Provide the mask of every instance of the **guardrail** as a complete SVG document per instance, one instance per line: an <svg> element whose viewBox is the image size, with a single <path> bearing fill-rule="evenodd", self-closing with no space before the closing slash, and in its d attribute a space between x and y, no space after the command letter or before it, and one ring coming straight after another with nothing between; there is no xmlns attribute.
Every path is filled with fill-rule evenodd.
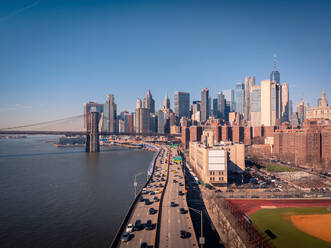
<svg viewBox="0 0 331 248"><path fill-rule="evenodd" d="M155 247L159 247L160 239L160 226L162 215L162 205L164 196L168 182L169 178L169 172L170 156L170 152L169 150L168 163L167 178L164 186L164 190L162 192L160 199L158 215L157 222L156 230Z"/></svg>
<svg viewBox="0 0 331 248"><path fill-rule="evenodd" d="M120 241L121 237L122 234L126 227L130 217L132 213L140 195L141 195L142 189L146 187L150 181L151 178L154 173L155 169L155 163L161 151L160 149L157 154L154 158L153 161L154 165L153 168L153 172L144 185L136 196L134 200L130 206L127 212L125 217L122 222L111 244L111 245L108 247L113 248L117 247Z"/></svg>

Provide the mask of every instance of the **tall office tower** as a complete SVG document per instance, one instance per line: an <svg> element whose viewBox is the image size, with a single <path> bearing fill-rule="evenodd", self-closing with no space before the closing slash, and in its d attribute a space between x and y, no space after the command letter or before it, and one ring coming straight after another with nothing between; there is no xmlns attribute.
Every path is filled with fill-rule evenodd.
<svg viewBox="0 0 331 248"><path fill-rule="evenodd" d="M141 99L138 98L136 102L136 109L144 107L142 105L142 103Z"/></svg>
<svg viewBox="0 0 331 248"><path fill-rule="evenodd" d="M213 100L213 115L215 118L219 118L218 103L218 99L216 98L214 99Z"/></svg>
<svg viewBox="0 0 331 248"><path fill-rule="evenodd" d="M163 109L170 109L170 100L168 96L168 94L166 94L166 95L163 102Z"/></svg>
<svg viewBox="0 0 331 248"><path fill-rule="evenodd" d="M206 88L205 88L201 90L201 102L200 106L201 116L201 122L203 122L207 120L209 116L208 117L209 107L209 90Z"/></svg>
<svg viewBox="0 0 331 248"><path fill-rule="evenodd" d="M306 111L309 107L309 104L304 102L302 99L301 99L298 105L297 103L296 109L299 121L299 124L303 124L303 123L306 118Z"/></svg>
<svg viewBox="0 0 331 248"><path fill-rule="evenodd" d="M222 92L218 92L217 97L218 102L218 106L219 118L224 119L225 119L226 114L225 111L226 107L225 109L226 102L224 94Z"/></svg>
<svg viewBox="0 0 331 248"><path fill-rule="evenodd" d="M212 116L212 105L211 96L208 96L208 118L211 114Z"/></svg>
<svg viewBox="0 0 331 248"><path fill-rule="evenodd" d="M273 70L270 75L270 80L271 82L275 82L279 84L280 84L280 74L278 70L277 72L276 63L276 55L274 55L274 65Z"/></svg>
<svg viewBox="0 0 331 248"><path fill-rule="evenodd" d="M292 100L289 100L289 122L291 118L291 117L293 113L293 104Z"/></svg>
<svg viewBox="0 0 331 248"><path fill-rule="evenodd" d="M224 94L226 100L226 104L228 107L230 112L234 112L234 91L231 89L227 89L229 90L223 90L223 94Z"/></svg>
<svg viewBox="0 0 331 248"><path fill-rule="evenodd" d="M158 125L157 121L158 119L156 114L150 114L150 129L152 133L157 133L158 129L157 131L157 123Z"/></svg>
<svg viewBox="0 0 331 248"><path fill-rule="evenodd" d="M163 110L159 110L156 112L157 120L157 133L164 134L164 133L168 133L170 132L170 128L169 117L168 112Z"/></svg>
<svg viewBox="0 0 331 248"><path fill-rule="evenodd" d="M289 103L289 90L288 85L287 83L283 83L281 87L282 91L282 112L281 116L282 122L289 122L289 116L290 118L289 110L290 112Z"/></svg>
<svg viewBox="0 0 331 248"><path fill-rule="evenodd" d="M192 110L192 120L195 121L200 122L201 120L201 102L199 101L193 101Z"/></svg>
<svg viewBox="0 0 331 248"><path fill-rule="evenodd" d="M255 85L254 84L251 88L250 97L251 106L250 107L250 118L251 126L254 127L261 126L261 86Z"/></svg>
<svg viewBox="0 0 331 248"><path fill-rule="evenodd" d="M106 103L104 105L103 121L102 126L102 131L105 132L114 132L118 131L118 128L116 127L117 111L117 107L115 103L115 98L113 94L109 94L107 97Z"/></svg>
<svg viewBox="0 0 331 248"><path fill-rule="evenodd" d="M137 99L136 106L135 125L135 132L138 133L148 133L150 130L150 110L142 107L142 101L139 99Z"/></svg>
<svg viewBox="0 0 331 248"><path fill-rule="evenodd" d="M190 105L190 94L186 92L180 92L176 91L174 94L174 110L175 114L179 117L179 119L182 117L190 117L190 113L189 109Z"/></svg>
<svg viewBox="0 0 331 248"><path fill-rule="evenodd" d="M236 84L235 95L235 112L243 113L244 111L244 107L245 91L244 84L240 82Z"/></svg>
<svg viewBox="0 0 331 248"><path fill-rule="evenodd" d="M137 108L136 111L135 126L136 124L135 130L136 128L136 133L149 133L150 131L150 114L149 109L145 108Z"/></svg>
<svg viewBox="0 0 331 248"><path fill-rule="evenodd" d="M147 94L143 101L143 107L149 109L150 111L150 113L155 113L155 102L153 98L152 97L151 91L149 89L147 93Z"/></svg>
<svg viewBox="0 0 331 248"><path fill-rule="evenodd" d="M265 126L271 126L272 124L272 120L271 99L271 84L270 80L262 80L261 83L261 124Z"/></svg>
<svg viewBox="0 0 331 248"><path fill-rule="evenodd" d="M93 112L95 109L100 115L104 112L103 111L104 104L100 104L95 102L91 102L91 101L84 104L84 130L89 131L90 127L89 118L88 119L88 114L93 108Z"/></svg>
<svg viewBox="0 0 331 248"><path fill-rule="evenodd" d="M282 107L282 91L281 86L280 84L275 82L271 82L271 97L272 115L272 121L271 125L275 125L280 123L281 119Z"/></svg>
<svg viewBox="0 0 331 248"><path fill-rule="evenodd" d="M244 86L245 94L244 93L245 100L243 105L244 107L244 116L245 120L250 120L250 114L251 110L250 109L251 105L250 94L252 86L255 85L255 76L249 76L245 78Z"/></svg>

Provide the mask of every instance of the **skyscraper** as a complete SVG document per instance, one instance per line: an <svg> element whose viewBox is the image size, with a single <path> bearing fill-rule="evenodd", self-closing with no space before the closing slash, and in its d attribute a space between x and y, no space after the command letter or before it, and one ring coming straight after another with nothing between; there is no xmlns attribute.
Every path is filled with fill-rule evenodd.
<svg viewBox="0 0 331 248"><path fill-rule="evenodd" d="M271 84L271 98L272 116L272 121L271 125L275 125L280 123L281 119L281 115L282 109L281 111L282 105L282 93L281 86L279 83L273 82Z"/></svg>
<svg viewBox="0 0 331 248"><path fill-rule="evenodd" d="M140 99L137 99L136 107L135 126L135 132L138 133L146 133L150 132L150 110L147 108L140 107L142 106L142 103Z"/></svg>
<svg viewBox="0 0 331 248"><path fill-rule="evenodd" d="M244 94L245 100L243 105L244 109L244 116L245 120L249 121L250 119L250 114L251 110L250 109L251 105L250 94L252 86L255 85L255 76L249 76L245 78L244 87L245 92Z"/></svg>
<svg viewBox="0 0 331 248"><path fill-rule="evenodd" d="M117 106L115 103L115 98L113 94L109 94L107 97L106 103L104 105L104 109L102 127L102 131L105 132L114 132L118 131L116 126L117 110Z"/></svg>
<svg viewBox="0 0 331 248"><path fill-rule="evenodd" d="M209 107L209 90L206 88L205 88L201 90L201 102L200 106L201 112L201 121L203 122L207 120L209 116L208 117Z"/></svg>
<svg viewBox="0 0 331 248"><path fill-rule="evenodd" d="M165 109L169 109L170 111L170 100L168 96L168 94L166 94L166 95L163 102L163 108Z"/></svg>
<svg viewBox="0 0 331 248"><path fill-rule="evenodd" d="M287 83L283 83L282 86L282 112L281 116L282 122L289 122L290 118L288 117L290 117L289 98L289 90L288 85Z"/></svg>
<svg viewBox="0 0 331 248"><path fill-rule="evenodd" d="M276 55L274 55L274 66L273 70L270 75L270 80L271 82L275 82L279 84L280 84L280 74L278 70L277 72L276 63Z"/></svg>
<svg viewBox="0 0 331 248"><path fill-rule="evenodd" d="M153 98L152 97L151 91L149 89L147 93L147 94L143 101L143 107L149 109L150 111L150 113L155 113L155 102Z"/></svg>
<svg viewBox="0 0 331 248"><path fill-rule="evenodd" d="M227 109L225 108L226 102L225 97L223 93L222 92L218 92L217 97L219 116L219 118L224 119L225 119L226 115L225 110Z"/></svg>
<svg viewBox="0 0 331 248"><path fill-rule="evenodd" d="M250 118L251 126L256 127L261 125L261 86L255 85L254 84L251 88L251 93L250 100L251 104L250 109Z"/></svg>
<svg viewBox="0 0 331 248"><path fill-rule="evenodd" d="M179 119L182 117L190 117L189 106L190 108L190 94L186 92L180 92L176 91L174 94L174 110L175 114L179 117Z"/></svg>
<svg viewBox="0 0 331 248"><path fill-rule="evenodd" d="M226 89L228 90L223 90L224 98L225 96L226 103L228 107L230 112L234 112L234 91L231 89Z"/></svg>
<svg viewBox="0 0 331 248"><path fill-rule="evenodd" d="M214 99L213 100L213 115L215 118L219 118L218 103L218 99L216 98Z"/></svg>
<svg viewBox="0 0 331 248"><path fill-rule="evenodd" d="M192 120L198 122L202 121L201 120L201 102L199 101L193 101L192 110Z"/></svg>
<svg viewBox="0 0 331 248"><path fill-rule="evenodd" d="M265 126L271 126L272 124L272 119L271 92L271 84L270 80L265 80L261 81L261 124Z"/></svg>
<svg viewBox="0 0 331 248"><path fill-rule="evenodd" d="M243 113L244 112L244 108L245 92L244 84L240 82L236 84L235 95L235 112Z"/></svg>

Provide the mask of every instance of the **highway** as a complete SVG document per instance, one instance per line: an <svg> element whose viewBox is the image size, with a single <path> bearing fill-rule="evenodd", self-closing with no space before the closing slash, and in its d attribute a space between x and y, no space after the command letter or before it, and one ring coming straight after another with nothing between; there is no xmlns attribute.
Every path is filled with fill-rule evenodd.
<svg viewBox="0 0 331 248"><path fill-rule="evenodd" d="M188 209L186 199L186 195L179 195L179 191L185 192L185 182L183 173L180 165L175 164L173 158L177 155L176 148L171 148L170 162L169 173L169 177L168 184L166 188L162 205L162 211L160 235L160 243L159 247L163 248L170 247L198 247L197 241L191 220L190 216L188 211L184 214L180 213L180 208ZM180 230L184 230L190 233L190 237L184 239L180 237ZM174 207L170 205L171 202L175 202L176 206ZM182 186L178 185L182 182ZM176 180L177 182L173 181Z"/></svg>
<svg viewBox="0 0 331 248"><path fill-rule="evenodd" d="M144 227L140 230L135 230L130 233L129 241L120 241L117 247L140 247L144 243L149 247L159 247L163 248L170 247L181 247L185 248L198 247L197 241L187 204L185 189L185 180L181 165L174 162L174 157L177 156L177 148L170 148L167 146L162 146L162 150L155 164L154 174L152 175L151 180L146 187L146 193L142 192L140 196L148 200L152 203L146 206L145 201L138 200L129 219L128 224L135 224L136 220L140 220L143 225L150 219L153 224L153 230L145 230ZM159 190L164 191L164 196L160 207L160 201L153 201L156 195L160 200L162 192L158 192L151 195L150 192L155 192ZM181 229L190 234L185 238L181 238ZM154 214L149 214L149 208L153 208L158 211ZM158 217L161 209L161 213L158 234L157 223ZM180 208L183 208L187 211L184 213L180 213ZM171 202L175 202L175 206L171 206ZM156 244L156 237L158 237L159 242ZM180 195L179 191L185 193Z"/></svg>
<svg viewBox="0 0 331 248"><path fill-rule="evenodd" d="M150 195L150 193L140 195L145 199L148 199L152 203L146 206L145 201L138 201L129 220L128 224L135 224L136 220L141 220L141 224L146 224L147 220L152 220L153 226L153 230L145 230L143 227L142 230L136 230L130 233L130 241L126 242L121 241L119 247L140 247L142 243L146 242L149 247L154 247L155 244L157 219L159 211L159 205L160 201L155 202L153 197L157 196L159 200L162 193L155 193L154 195ZM147 192L152 191L154 192L161 189L162 191L165 184L167 173L168 164L165 162L168 156L167 150L164 150L163 154L157 158L155 165L155 169L154 173L152 177L153 182L150 181L147 187ZM149 214L149 208L153 208L158 211L154 214ZM163 177L164 181L160 181ZM160 184L162 185L160 188ZM157 187L153 186L156 185Z"/></svg>

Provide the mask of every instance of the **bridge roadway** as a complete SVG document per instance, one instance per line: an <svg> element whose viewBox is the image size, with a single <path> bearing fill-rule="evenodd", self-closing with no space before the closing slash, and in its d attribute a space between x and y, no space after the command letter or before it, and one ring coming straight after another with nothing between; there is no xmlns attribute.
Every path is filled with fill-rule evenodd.
<svg viewBox="0 0 331 248"><path fill-rule="evenodd" d="M87 131L60 131L62 130L57 131L53 131L43 130L37 131L25 130L27 131L21 130L8 130L0 129L0 134L3 135L14 135L12 134L21 135L69 135L67 136L74 135L87 135L91 133ZM180 137L181 135L182 134L153 133L154 132L138 133L132 133L112 132L99 132L98 134L102 136L108 136L112 135L121 136L167 136L176 137L176 136Z"/></svg>
<svg viewBox="0 0 331 248"><path fill-rule="evenodd" d="M147 191L158 189L162 189L165 190L162 205L162 210L160 226L160 236L159 247L163 248L168 247L198 247L196 238L189 212L182 214L178 211L182 207L188 210L186 199L186 195L179 196L177 191L181 190L185 193L185 182L183 173L181 167L173 163L172 162L176 153L176 148L171 148L171 152L167 146L163 146L163 154L156 161L154 174L153 174L152 178L154 182L150 182L147 187ZM153 203L150 205L145 205L145 202L138 201L128 221L129 224L134 224L137 219L141 220L141 224L145 224L150 219L154 225L153 230L148 230L132 231L130 242L125 242L121 241L118 246L123 248L128 247L139 247L142 243L146 242L149 247L155 247L155 241L157 233L156 227L160 206L159 207L160 202L154 202L153 198L156 196L160 199L161 193L153 195L142 194L143 198L147 198ZM158 185L161 183L164 187L165 181L155 182L163 178L166 180L169 172L169 179L166 188L162 187L152 187L156 184ZM189 232L191 236L185 239L180 238L180 230L184 230ZM157 213L151 216L148 211L152 207L157 209ZM171 201L175 201L178 205L174 207L169 206ZM168 170L168 160L170 156L170 170ZM179 186L179 182L183 183L183 186ZM178 181L177 183L172 182L174 179Z"/></svg>
<svg viewBox="0 0 331 248"><path fill-rule="evenodd" d="M169 169L169 178L167 187L165 191L162 207L161 227L160 234L160 248L175 247L187 248L198 247L197 241L193 226L190 215L188 209L186 198L185 187L185 180L181 165L175 164L173 159L177 154L176 148L171 148L171 163ZM180 230L184 230L190 233L190 237L183 239L180 236ZM180 214L180 208L184 208L188 212L184 214ZM175 202L176 206L172 207L170 204L171 202ZM184 195L179 195L179 191L183 191ZM182 186L179 185L181 182Z"/></svg>

